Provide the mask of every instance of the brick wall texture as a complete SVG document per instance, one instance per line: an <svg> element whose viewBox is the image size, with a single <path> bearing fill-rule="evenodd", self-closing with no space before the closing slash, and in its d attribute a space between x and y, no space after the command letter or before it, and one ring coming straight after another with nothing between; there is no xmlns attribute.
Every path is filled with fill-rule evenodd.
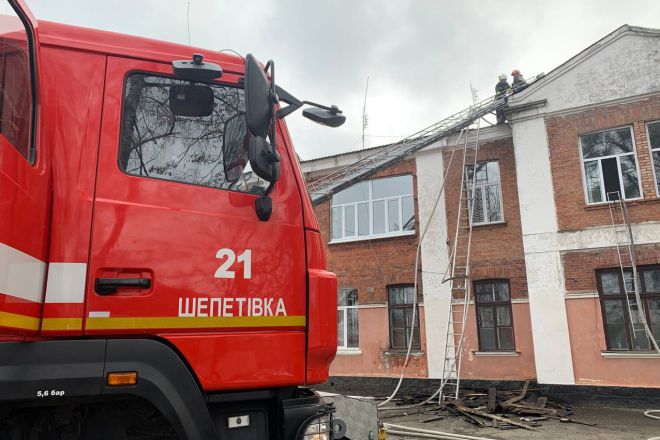
<svg viewBox="0 0 660 440"><path fill-rule="evenodd" d="M470 266L473 281L492 279L509 279L512 298L527 297L527 285L516 176L516 166L512 139L508 138L480 144L477 160L481 162L494 160L498 161L500 172L500 179L503 203L503 224L473 226ZM447 185L445 191L445 200L450 247L454 239L461 184L461 167L456 165L456 156L447 176ZM445 150L443 160L446 170L451 152Z"/></svg>
<svg viewBox="0 0 660 440"><path fill-rule="evenodd" d="M417 238L417 231L415 235L400 237L375 239L344 243L326 244L328 269L338 275L338 287L358 288L359 304L387 304L387 286L395 284L414 283L414 267ZM417 217L417 191L415 163L414 159L406 159L376 174L373 178L406 174L413 174L414 202ZM331 221L330 214L330 199L316 206L315 211L319 221L325 244L330 242ZM418 292L420 300L422 295L421 276L419 280ZM419 229L416 220L415 231Z"/></svg>
<svg viewBox="0 0 660 440"><path fill-rule="evenodd" d="M565 286L568 293L592 292L596 292L597 288L595 269L614 268L619 267L618 253L615 247L612 248L592 250L590 251L577 251L567 252L562 255L562 259L565 279ZM660 245L657 244L653 245L639 245L635 246L638 266L660 264Z"/></svg>
<svg viewBox="0 0 660 440"><path fill-rule="evenodd" d="M632 127L636 152L636 156L640 171L643 200L628 202L630 221L636 223L660 219L660 199L656 193L646 127L646 123L660 119L660 96L653 96L633 102L592 108L576 113L546 118L546 123L557 216L560 230L574 230L590 227L610 224L610 214L606 204L586 206L579 145L579 135L612 128L627 126Z"/></svg>

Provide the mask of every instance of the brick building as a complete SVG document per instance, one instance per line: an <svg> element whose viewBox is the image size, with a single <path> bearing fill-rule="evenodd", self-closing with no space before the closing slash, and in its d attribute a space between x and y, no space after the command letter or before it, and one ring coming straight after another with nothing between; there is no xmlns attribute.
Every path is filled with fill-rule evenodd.
<svg viewBox="0 0 660 440"><path fill-rule="evenodd" d="M660 340L660 30L622 26L509 100L508 123L480 129L472 240L471 275L476 302L470 303L461 376L467 379L506 380L537 379L540 383L643 387L660 387L660 357L628 309L626 281L621 273L608 200L616 192L625 200L635 243L643 310L656 339ZM439 378L442 374L450 296L448 283L441 283L454 233L460 186L461 167L449 164L451 147L458 141L454 135L339 193L316 208L327 245L329 268L337 273L339 282L340 346L331 373L337 376L396 376L400 371L412 312L415 252L421 230L428 224L428 232L422 244L418 294L419 334L413 338L413 357L406 372L409 377ZM367 150L302 162L308 180L330 172L373 152ZM446 170L448 181L435 216L429 217ZM473 132L468 138L470 146L475 141Z"/></svg>

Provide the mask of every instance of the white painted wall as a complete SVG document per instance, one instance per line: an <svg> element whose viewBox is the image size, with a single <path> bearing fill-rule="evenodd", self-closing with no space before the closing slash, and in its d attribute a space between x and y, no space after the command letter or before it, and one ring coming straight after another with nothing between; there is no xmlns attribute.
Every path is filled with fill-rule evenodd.
<svg viewBox="0 0 660 440"><path fill-rule="evenodd" d="M558 230L553 190L553 186L545 124L543 118L535 118L512 124L512 132L513 136L519 199L522 222L522 231L523 235L553 232Z"/></svg>
<svg viewBox="0 0 660 440"><path fill-rule="evenodd" d="M421 246L422 276L424 298L428 371L430 378L442 378L450 300L450 287L448 283L442 283L443 275L448 263L447 234L447 225L444 192L440 197L439 203L434 216L430 218L433 206L438 196L442 182L443 166L443 160L441 151L438 147L416 153L418 207L419 213L420 235L428 223L429 227Z"/></svg>
<svg viewBox="0 0 660 440"><path fill-rule="evenodd" d="M545 111L551 113L588 105L660 91L660 30L627 27L623 27L584 51L555 70L535 86L511 99L511 105L516 105L542 99L549 99Z"/></svg>
<svg viewBox="0 0 660 440"><path fill-rule="evenodd" d="M565 231L558 233L536 234L531 234L524 237L525 252L536 253L550 250L562 252L563 251L590 250L606 248L610 248L614 245L615 239L611 226L601 226L599 227L592 227L575 231ZM636 245L656 244L660 242L660 221L647 222L631 225L634 240Z"/></svg>
<svg viewBox="0 0 660 440"><path fill-rule="evenodd" d="M573 367L565 302L565 287L560 255L555 246L558 231L548 147L544 118L536 118L512 123L517 176L517 181L525 256L526 270L537 379L540 383L567 384L574 384ZM540 236L539 245L532 250L528 249L528 241L533 240Z"/></svg>

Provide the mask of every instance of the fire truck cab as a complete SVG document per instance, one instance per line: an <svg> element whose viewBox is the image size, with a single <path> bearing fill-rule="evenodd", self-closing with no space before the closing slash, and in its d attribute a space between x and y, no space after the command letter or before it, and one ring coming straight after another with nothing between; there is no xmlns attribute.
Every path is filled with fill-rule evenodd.
<svg viewBox="0 0 660 440"><path fill-rule="evenodd" d="M274 91L272 66L268 77L254 59L136 37L36 20L21 0L9 0L14 16L0 16L0 439L122 439L163 438L196 439L330 439L332 409L305 386L325 382L336 348L336 278L327 271L321 234ZM262 99L273 101L264 109Z"/></svg>

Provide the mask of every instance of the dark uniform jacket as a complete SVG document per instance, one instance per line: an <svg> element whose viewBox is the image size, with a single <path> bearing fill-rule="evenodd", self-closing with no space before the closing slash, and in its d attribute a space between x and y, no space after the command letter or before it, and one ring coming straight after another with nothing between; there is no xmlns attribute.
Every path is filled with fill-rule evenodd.
<svg viewBox="0 0 660 440"><path fill-rule="evenodd" d="M501 80L495 85L496 96L500 96L504 94L508 88L509 89L511 87L507 81L505 80Z"/></svg>

